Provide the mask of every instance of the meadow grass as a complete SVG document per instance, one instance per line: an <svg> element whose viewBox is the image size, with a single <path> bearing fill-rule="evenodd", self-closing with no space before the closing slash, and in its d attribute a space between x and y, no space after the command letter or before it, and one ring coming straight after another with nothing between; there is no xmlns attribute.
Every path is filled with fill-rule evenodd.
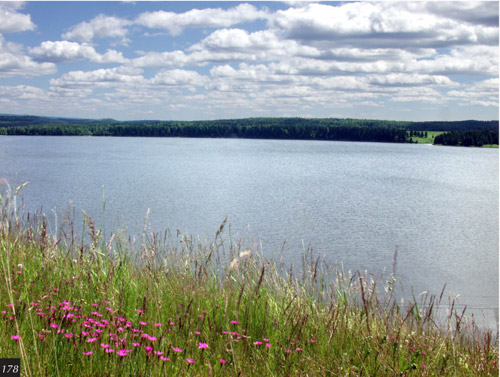
<svg viewBox="0 0 500 377"><path fill-rule="evenodd" d="M411 138L414 142L424 144L433 144L434 142L434 138L439 135L445 132L443 131L427 131L427 137L422 137L412 136ZM406 136L410 137L410 132L408 131Z"/></svg>
<svg viewBox="0 0 500 377"><path fill-rule="evenodd" d="M268 259L226 238L223 224L211 241L202 242L186 235L145 233L137 243L117 234L106 239L90 218L86 217L84 238L78 240L69 221L56 235L49 233L45 214L32 215L19 213L14 194L7 193L2 199L0 225L0 254L2 271L0 297L0 358L21 357L22 375L29 376L429 376L498 376L498 333L482 332L461 313L450 310L446 323L439 323L434 312L443 297L425 296L423 302L399 303L394 294L396 278L375 279L368 274L334 269L310 251L303 254L303 266L296 272L279 258Z"/></svg>

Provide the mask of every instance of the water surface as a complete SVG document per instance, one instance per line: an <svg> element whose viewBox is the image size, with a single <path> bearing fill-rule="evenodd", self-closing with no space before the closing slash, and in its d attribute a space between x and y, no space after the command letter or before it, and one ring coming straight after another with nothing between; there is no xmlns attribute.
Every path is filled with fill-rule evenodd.
<svg viewBox="0 0 500 377"><path fill-rule="evenodd" d="M279 250L285 241L285 260L299 266L302 249L311 247L332 263L343 264L345 269L367 270L376 274L392 270L395 249L398 249L397 274L407 287L412 286L416 294L426 290L438 294L446 282L448 294L459 294L459 300L478 316L488 315L487 327L496 328L493 311L498 309L498 149L438 147L425 145L307 141L220 139L56 137L25 137L1 136L0 141L0 176L8 179L13 185L29 181L29 185L23 190L26 207L31 210L43 207L46 212L62 213L70 201L78 216L81 208L109 230L118 225L126 225L130 233L140 233L148 207L150 228L161 231L168 228L211 239L226 216L234 239L243 238L250 246L255 240L259 251L269 255Z"/></svg>

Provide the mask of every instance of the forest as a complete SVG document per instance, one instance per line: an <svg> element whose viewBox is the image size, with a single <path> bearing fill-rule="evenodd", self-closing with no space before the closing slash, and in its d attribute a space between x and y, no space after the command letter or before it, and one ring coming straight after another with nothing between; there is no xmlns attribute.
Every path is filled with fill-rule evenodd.
<svg viewBox="0 0 500 377"><path fill-rule="evenodd" d="M69 118L49 118L30 116L0 115L0 135L64 135L109 136L162 137L239 138L322 140L388 142L403 143L412 141L410 135L422 134L427 131L441 131L446 132L435 139L434 144L473 146L479 146L485 144L498 144L498 121L479 121L473 120L453 122L418 122L339 118L254 118L193 121L156 121L152 120L134 121L118 121L111 119L102 119L98 120Z"/></svg>

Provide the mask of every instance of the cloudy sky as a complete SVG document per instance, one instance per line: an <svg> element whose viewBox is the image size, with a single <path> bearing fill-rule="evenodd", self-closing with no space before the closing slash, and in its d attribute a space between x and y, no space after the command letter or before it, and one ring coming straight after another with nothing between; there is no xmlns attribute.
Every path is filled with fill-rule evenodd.
<svg viewBox="0 0 500 377"><path fill-rule="evenodd" d="M342 117L405 120L422 120L499 119L499 1L479 2L302 2L138 2L0 2L0 113L96 118L110 117L121 120L146 119L211 119L265 116Z"/></svg>

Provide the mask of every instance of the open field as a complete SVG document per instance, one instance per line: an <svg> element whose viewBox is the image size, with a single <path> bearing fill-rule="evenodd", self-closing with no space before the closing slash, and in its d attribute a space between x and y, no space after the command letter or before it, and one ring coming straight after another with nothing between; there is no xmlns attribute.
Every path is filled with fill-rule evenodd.
<svg viewBox="0 0 500 377"><path fill-rule="evenodd" d="M0 218L0 253L3 287L0 291L0 357L20 357L23 376L158 376L162 375L195 376L498 376L498 334L480 331L461 313L454 312L452 301L449 315L442 324L436 317L434 309L448 298L423 296L403 305L393 294L397 282L392 275L379 280L366 273L333 270L319 257L305 252L301 269L287 268L278 255L270 261L226 236L223 223L212 240L204 242L183 234L145 233L135 242L118 233L106 238L90 218L86 218L84 235L80 238L75 235L70 220L65 218L57 235L48 233L46 216L19 213L15 195L8 190L2 199Z"/></svg>

